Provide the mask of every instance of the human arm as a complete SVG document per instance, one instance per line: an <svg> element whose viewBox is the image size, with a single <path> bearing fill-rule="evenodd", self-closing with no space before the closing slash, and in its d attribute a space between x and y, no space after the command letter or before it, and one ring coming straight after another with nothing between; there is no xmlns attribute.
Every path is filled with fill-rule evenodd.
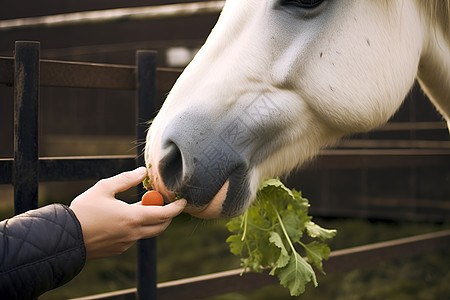
<svg viewBox="0 0 450 300"><path fill-rule="evenodd" d="M146 175L146 168L139 168L133 171L125 172L113 177L101 180L95 185L72 201L70 208L60 204L49 205L14 217L0 223L0 298L11 299L33 299L46 291L57 287L69 281L79 273L84 265L86 258L96 258L117 255L129 248L133 243L142 238L148 238L159 234L168 226L172 218L180 213L186 204L185 200L181 200L162 207L148 207L138 204L128 204L115 198L115 194L128 189L142 182Z"/></svg>
<svg viewBox="0 0 450 300"><path fill-rule="evenodd" d="M67 282L77 275L83 267L85 262L85 249L80 224L71 210L66 206L59 204L53 204L21 214L0 223L0 296L5 299L34 299L46 291L57 287Z"/></svg>

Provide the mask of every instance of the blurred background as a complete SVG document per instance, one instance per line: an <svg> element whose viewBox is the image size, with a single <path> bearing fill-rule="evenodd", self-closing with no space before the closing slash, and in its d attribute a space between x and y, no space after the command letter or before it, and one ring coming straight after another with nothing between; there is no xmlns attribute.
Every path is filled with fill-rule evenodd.
<svg viewBox="0 0 450 300"><path fill-rule="evenodd" d="M416 85L398 112L387 125L370 133L359 134L346 138L334 149L329 149L319 158L303 169L284 180L289 187L301 190L311 204L310 211L317 223L325 227L338 229L339 233L331 245L333 250L448 228L450 224L450 141L448 131L441 117ZM157 17L125 18L100 22L78 22L50 25L48 16L112 9L141 7L142 11L151 7L181 3L217 3L221 5L224 1L102 0L33 1L29 0L16 0L2 3L0 14L0 56L13 56L14 42L18 40L40 41L41 45L41 58L49 59L131 65L135 63L136 50L158 50L158 67L184 68L204 42L219 16L219 9L205 10L189 15ZM120 155L134 154L138 141L135 136L135 95L133 91L110 91L98 89L83 89L42 87L40 97L39 156ZM412 259L392 262L319 278L319 289L310 289L299 299L442 299L450 297L449 250ZM158 282L225 270L239 267L239 259L230 254L225 240L228 235L224 220L209 222L197 220L182 214L158 240ZM136 266L135 250L131 249L120 257L89 262L81 274L69 284L44 295L41 299L64 299L127 288L135 286ZM13 157L13 88L0 84L0 159ZM44 183L39 186L40 205L55 202L70 203L71 199L92 185L93 181ZM363 151L403 150L411 153L400 166L388 158L378 166L363 162L371 157L362 157L360 163L339 159L330 163L328 157L336 157L342 150L360 155ZM220 296L213 299L288 299L288 293L275 285L261 291ZM12 185L0 185L0 210L3 218L12 216ZM131 202L136 195L131 191L120 196ZM158 102L163 103L165 94L160 92Z"/></svg>

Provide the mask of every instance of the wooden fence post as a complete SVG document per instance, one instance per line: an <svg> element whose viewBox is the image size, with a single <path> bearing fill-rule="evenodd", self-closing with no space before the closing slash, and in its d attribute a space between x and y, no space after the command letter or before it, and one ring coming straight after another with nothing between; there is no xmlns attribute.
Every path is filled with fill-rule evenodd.
<svg viewBox="0 0 450 300"><path fill-rule="evenodd" d="M16 42L15 46L14 89L14 165L13 170L14 200L15 214L19 214L28 210L37 208L38 204L38 122L39 99L40 59L40 42Z"/></svg>
<svg viewBox="0 0 450 300"><path fill-rule="evenodd" d="M137 89L137 137L138 141L137 154L137 165L141 166L145 165L144 156L143 157L146 135L149 123L156 109L156 51L137 51L136 63ZM139 299L152 300L156 300L157 296L156 291L156 284L157 280L156 275L156 237L154 238L138 240L138 295ZM142 185L140 184L138 196L144 192Z"/></svg>

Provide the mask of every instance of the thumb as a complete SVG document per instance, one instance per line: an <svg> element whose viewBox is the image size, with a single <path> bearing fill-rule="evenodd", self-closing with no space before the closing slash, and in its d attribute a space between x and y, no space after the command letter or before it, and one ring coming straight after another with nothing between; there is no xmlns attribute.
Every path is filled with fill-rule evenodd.
<svg viewBox="0 0 450 300"><path fill-rule="evenodd" d="M147 175L147 169L144 167L140 167L135 170L124 172L112 177L105 179L100 180L98 184L102 186L105 191L115 194L128 190L128 189L137 185L142 182Z"/></svg>

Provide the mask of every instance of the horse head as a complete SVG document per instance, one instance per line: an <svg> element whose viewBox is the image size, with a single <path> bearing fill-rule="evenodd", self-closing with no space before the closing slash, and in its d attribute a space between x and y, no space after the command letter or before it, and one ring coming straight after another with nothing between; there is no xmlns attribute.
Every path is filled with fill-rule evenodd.
<svg viewBox="0 0 450 300"><path fill-rule="evenodd" d="M202 218L212 218L237 215L245 211L254 197L261 181L266 178L286 174L314 156L321 148L331 145L346 134L371 130L386 122L399 107L415 81L417 74L436 106L448 121L450 110L450 55L449 38L441 23L432 21L430 15L419 0L390 1L356 0L303 1L299 0L228 0L215 27L206 42L175 84L149 130L145 156L147 163L152 165L149 172L154 188L159 190L169 202L178 194L188 200L187 212ZM448 18L448 1L439 1L446 4Z"/></svg>

